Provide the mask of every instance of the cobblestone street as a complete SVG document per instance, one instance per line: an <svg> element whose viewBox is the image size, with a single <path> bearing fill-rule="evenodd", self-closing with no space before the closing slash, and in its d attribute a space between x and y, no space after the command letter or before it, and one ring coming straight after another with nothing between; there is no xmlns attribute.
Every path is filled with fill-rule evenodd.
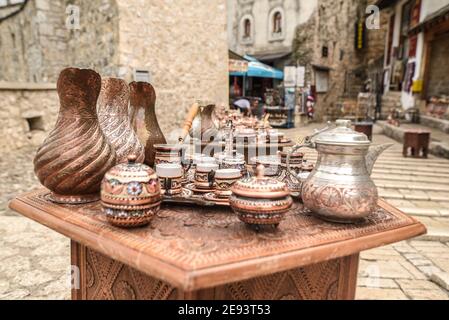
<svg viewBox="0 0 449 320"><path fill-rule="evenodd" d="M374 143L391 142L395 145L382 154L376 164L372 175L379 189L380 195L405 212L414 216L425 224L428 229L428 234L418 238L361 253L357 299L449 299L449 161L431 156L427 160L403 158L401 145L380 134L375 134ZM34 156L34 149L23 149L19 152L0 154L0 174L3 182L0 186L0 299L69 299L70 293L67 277L70 265L69 250L70 243L68 239L15 213L7 208L7 202L20 192L31 190L39 185L34 175L32 160ZM310 125L304 128L287 130L287 134L291 137L303 136L321 125ZM310 149L307 153L307 159L314 160L316 156Z"/></svg>

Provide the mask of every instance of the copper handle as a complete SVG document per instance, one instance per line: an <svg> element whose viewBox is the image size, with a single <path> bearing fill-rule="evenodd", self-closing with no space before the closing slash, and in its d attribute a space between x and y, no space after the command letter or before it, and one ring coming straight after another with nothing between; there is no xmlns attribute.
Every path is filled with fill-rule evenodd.
<svg viewBox="0 0 449 320"><path fill-rule="evenodd" d="M179 142L183 142L185 138L189 133L190 128L191 130L192 124L194 119L198 113L199 109L200 106L198 102L195 102L191 107L185 119L181 134L179 137Z"/></svg>
<svg viewBox="0 0 449 320"><path fill-rule="evenodd" d="M290 162L291 154L293 154L293 153L301 148L305 147L309 148L314 149L313 144L309 139L306 139L306 142L302 144L295 145L290 151L287 156L286 163L287 170L291 176L296 177L296 173L292 170L290 166Z"/></svg>

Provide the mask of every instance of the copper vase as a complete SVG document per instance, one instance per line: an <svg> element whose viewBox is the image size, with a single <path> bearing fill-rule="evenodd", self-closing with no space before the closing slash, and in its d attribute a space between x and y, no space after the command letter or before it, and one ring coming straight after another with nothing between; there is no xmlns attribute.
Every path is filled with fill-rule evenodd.
<svg viewBox="0 0 449 320"><path fill-rule="evenodd" d="M62 70L57 83L57 89L60 101L60 108L58 118L55 127L38 150L34 160L35 173L42 184L52 191L51 200L60 203L69 203L73 204L91 202L99 199L100 186L103 176L116 162L115 150L107 141L99 125L96 109L96 104L101 88L101 77L94 70L71 68Z"/></svg>
<svg viewBox="0 0 449 320"><path fill-rule="evenodd" d="M166 140L159 126L155 111L156 94L152 85L145 82L132 82L130 85L130 96L131 120L134 128L140 140L145 147L145 164L153 167L156 153L154 146L156 144L167 144Z"/></svg>
<svg viewBox="0 0 449 320"><path fill-rule="evenodd" d="M102 85L98 103L98 115L100 126L111 145L115 148L117 156L117 163L127 163L127 157L131 154L136 155L136 162L143 163L145 157L144 148L137 135L132 127L128 111L129 97L129 88L127 83L123 80L115 78L107 78L102 80Z"/></svg>
<svg viewBox="0 0 449 320"><path fill-rule="evenodd" d="M211 103L201 103L200 106L199 112L193 122L192 127L189 133L191 137L196 138L203 142L209 142L214 140L218 133L218 126L215 121L214 118L215 105Z"/></svg>

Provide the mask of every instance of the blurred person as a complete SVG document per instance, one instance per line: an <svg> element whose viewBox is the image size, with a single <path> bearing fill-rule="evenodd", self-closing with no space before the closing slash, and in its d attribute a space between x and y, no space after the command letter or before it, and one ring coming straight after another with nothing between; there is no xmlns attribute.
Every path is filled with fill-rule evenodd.
<svg viewBox="0 0 449 320"><path fill-rule="evenodd" d="M258 118L260 117L259 106L259 99L253 99L251 105L250 111L250 115L255 116Z"/></svg>
<svg viewBox="0 0 449 320"><path fill-rule="evenodd" d="M308 121L313 121L314 117L314 110L315 100L313 96L309 95L307 98L306 107L307 111L307 115Z"/></svg>
<svg viewBox="0 0 449 320"><path fill-rule="evenodd" d="M249 100L244 98L242 98L235 101L234 100L233 106L237 108L246 116L250 114L251 112L251 104Z"/></svg>

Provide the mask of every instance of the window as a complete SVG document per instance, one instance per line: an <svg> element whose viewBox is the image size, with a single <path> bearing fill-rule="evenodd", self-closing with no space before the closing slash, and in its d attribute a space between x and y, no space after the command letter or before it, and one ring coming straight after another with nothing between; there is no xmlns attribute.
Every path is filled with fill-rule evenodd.
<svg viewBox="0 0 449 320"><path fill-rule="evenodd" d="M326 46L322 46L322 57L324 58L328 57L328 47Z"/></svg>
<svg viewBox="0 0 449 320"><path fill-rule="evenodd" d="M33 117L29 117L25 118L27 122L29 131L36 131L38 130L43 131L45 130L43 120L41 116L35 116Z"/></svg>
<svg viewBox="0 0 449 320"><path fill-rule="evenodd" d="M254 23L253 22L253 18L250 14L246 14L241 18L240 22L239 33L239 37L242 44L251 44L253 40L254 31L253 27Z"/></svg>
<svg viewBox="0 0 449 320"><path fill-rule="evenodd" d="M243 37L246 38L250 38L251 36L251 23L250 18L249 20L248 18L244 20L244 30Z"/></svg>
<svg viewBox="0 0 449 320"><path fill-rule="evenodd" d="M316 70L315 73L315 78L316 92L319 93L325 93L328 91L329 87L329 71L327 70Z"/></svg>
<svg viewBox="0 0 449 320"><path fill-rule="evenodd" d="M282 16L281 12L277 11L273 16L273 29L272 29L274 34L278 34L282 33Z"/></svg>
<svg viewBox="0 0 449 320"><path fill-rule="evenodd" d="M268 40L271 41L280 41L284 40L285 36L285 26L286 24L284 11L282 7L276 7L271 10L269 14L267 22L268 30Z"/></svg>

